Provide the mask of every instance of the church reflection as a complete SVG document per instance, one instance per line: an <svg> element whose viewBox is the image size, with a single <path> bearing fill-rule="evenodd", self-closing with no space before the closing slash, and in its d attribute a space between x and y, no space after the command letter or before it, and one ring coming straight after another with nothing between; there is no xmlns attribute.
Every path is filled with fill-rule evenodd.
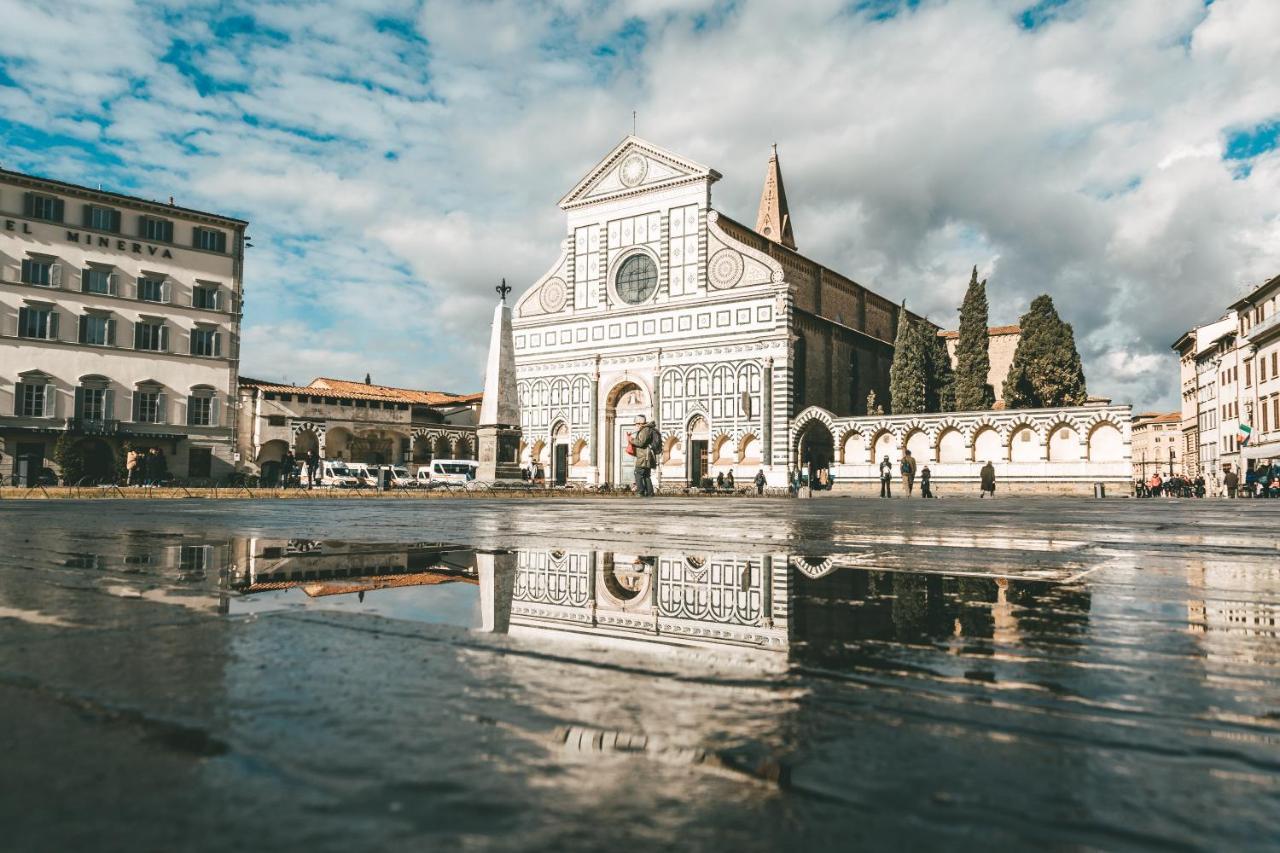
<svg viewBox="0 0 1280 853"><path fill-rule="evenodd" d="M637 647L731 651L826 664L852 654L863 660L878 642L899 645L928 644L967 652L978 640L1001 644L1078 642L1086 631L1091 597L1083 585L1002 577L864 568L841 558L781 554L651 553L574 549L479 550L447 543L374 544L333 541L246 539L229 546L237 560L222 573L231 613L264 611L286 606L313 606L375 612L389 617L438 622L530 640L576 641Z"/></svg>

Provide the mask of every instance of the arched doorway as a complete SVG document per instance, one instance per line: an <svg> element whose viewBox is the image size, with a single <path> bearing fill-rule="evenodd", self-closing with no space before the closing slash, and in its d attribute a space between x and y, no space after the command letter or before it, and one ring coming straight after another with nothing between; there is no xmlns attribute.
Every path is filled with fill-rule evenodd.
<svg viewBox="0 0 1280 853"><path fill-rule="evenodd" d="M606 399L605 422L609 457L606 464L606 481L616 488L631 487L634 483L634 458L625 452L629 435L636 431L635 420L637 416L650 417L649 395L638 383L625 381L615 386Z"/></svg>
<svg viewBox="0 0 1280 853"><path fill-rule="evenodd" d="M101 439L89 438L81 441L75 446L80 455L82 462L82 477L85 483L100 484L116 482L115 455L110 446Z"/></svg>
<svg viewBox="0 0 1280 853"><path fill-rule="evenodd" d="M703 479L709 475L709 446L710 432L708 422L700 415L693 418L688 424L687 437L688 482L690 486L701 487Z"/></svg>
<svg viewBox="0 0 1280 853"><path fill-rule="evenodd" d="M812 478L818 471L829 469L834 458L834 439L828 428L819 421L812 421L803 428L798 444L800 468Z"/></svg>
<svg viewBox="0 0 1280 853"><path fill-rule="evenodd" d="M294 437L294 453L297 458L304 458L310 454L313 450L318 453L320 449L319 438L316 432L310 429L298 430Z"/></svg>
<svg viewBox="0 0 1280 853"><path fill-rule="evenodd" d="M563 486L567 484L569 463L569 431L567 425L563 422L558 422L552 431L551 471L553 484L557 486Z"/></svg>
<svg viewBox="0 0 1280 853"><path fill-rule="evenodd" d="M288 443L281 439L274 439L263 444L256 459L262 484L274 487L280 480L282 469L282 462L288 449Z"/></svg>

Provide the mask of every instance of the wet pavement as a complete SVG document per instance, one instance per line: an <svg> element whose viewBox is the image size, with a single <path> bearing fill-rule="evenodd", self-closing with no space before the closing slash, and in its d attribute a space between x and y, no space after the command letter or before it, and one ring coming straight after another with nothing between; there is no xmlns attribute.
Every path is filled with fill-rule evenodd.
<svg viewBox="0 0 1280 853"><path fill-rule="evenodd" d="M999 501L745 500L410 502L4 502L0 511L0 806L6 849L600 849L757 850L829 845L903 849L1275 849L1280 828L1280 503L1241 501L1094 501L1044 498Z"/></svg>

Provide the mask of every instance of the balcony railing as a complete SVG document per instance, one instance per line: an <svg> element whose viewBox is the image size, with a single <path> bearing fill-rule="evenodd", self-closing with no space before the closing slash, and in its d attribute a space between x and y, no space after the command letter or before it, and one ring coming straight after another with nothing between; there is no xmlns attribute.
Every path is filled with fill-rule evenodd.
<svg viewBox="0 0 1280 853"><path fill-rule="evenodd" d="M119 431L120 420L107 419L66 418L66 431L87 435L108 436L116 435Z"/></svg>

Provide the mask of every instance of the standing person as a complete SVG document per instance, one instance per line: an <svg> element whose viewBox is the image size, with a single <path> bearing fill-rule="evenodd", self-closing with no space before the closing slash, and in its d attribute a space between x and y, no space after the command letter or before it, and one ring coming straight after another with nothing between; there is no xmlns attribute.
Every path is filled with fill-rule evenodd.
<svg viewBox="0 0 1280 853"><path fill-rule="evenodd" d="M1232 499L1236 498L1239 481L1238 475L1232 468L1226 468L1223 478L1223 483L1227 493L1227 497Z"/></svg>
<svg viewBox="0 0 1280 853"><path fill-rule="evenodd" d="M634 467L637 492L641 497L648 497L653 495L651 472L656 455L654 447L657 437L656 424L647 420L644 415L638 415L634 421L638 429L631 440L635 453Z"/></svg>
<svg viewBox="0 0 1280 853"><path fill-rule="evenodd" d="M718 472L716 478L716 490L723 490L725 487L725 478L723 472Z"/></svg>
<svg viewBox="0 0 1280 853"><path fill-rule="evenodd" d="M1205 480L1202 474L1198 474L1194 481L1194 493L1196 498L1204 498L1206 493L1206 485Z"/></svg>
<svg viewBox="0 0 1280 853"><path fill-rule="evenodd" d="M766 483L766 478L762 468L760 469L754 479L754 483L756 490L758 496L762 496Z"/></svg>
<svg viewBox="0 0 1280 853"><path fill-rule="evenodd" d="M995 470L992 463L988 460L980 472L980 497L985 497L989 494L993 499L995 490Z"/></svg>
<svg viewBox="0 0 1280 853"><path fill-rule="evenodd" d="M169 478L167 463L167 459L161 448L157 447L152 449L155 455L155 484L158 486L163 486Z"/></svg>
<svg viewBox="0 0 1280 853"><path fill-rule="evenodd" d="M916 462L909 449L904 449L904 455L900 464L900 470L903 482L903 487L908 497L912 496L916 469Z"/></svg>
<svg viewBox="0 0 1280 853"><path fill-rule="evenodd" d="M308 483L310 488L314 488L319 472L319 462L320 462L318 449L313 447L307 454L308 474Z"/></svg>
<svg viewBox="0 0 1280 853"><path fill-rule="evenodd" d="M798 468L793 468L788 477L788 487L792 498L798 497L801 484L801 480L800 473Z"/></svg>
<svg viewBox="0 0 1280 853"><path fill-rule="evenodd" d="M891 498L891 489L892 465L888 455L884 455L879 467L881 485L880 498Z"/></svg>
<svg viewBox="0 0 1280 853"><path fill-rule="evenodd" d="M927 464L921 469L921 493L922 499L928 499L933 498L931 490L931 471Z"/></svg>
<svg viewBox="0 0 1280 853"><path fill-rule="evenodd" d="M286 450L282 464L280 479L280 485L287 489L291 484L292 479L296 462L295 456L291 448Z"/></svg>
<svg viewBox="0 0 1280 853"><path fill-rule="evenodd" d="M129 487L137 485L137 469L138 455L136 450L131 447L126 456L126 468L127 476L126 483Z"/></svg>

